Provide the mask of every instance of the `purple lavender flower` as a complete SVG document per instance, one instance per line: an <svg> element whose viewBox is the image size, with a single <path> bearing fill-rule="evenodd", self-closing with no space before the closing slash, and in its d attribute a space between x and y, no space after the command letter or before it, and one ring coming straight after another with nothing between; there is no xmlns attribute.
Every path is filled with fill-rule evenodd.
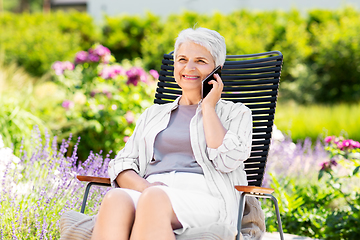
<svg viewBox="0 0 360 240"><path fill-rule="evenodd" d="M88 52L84 51L79 51L81 52L76 53L75 60L75 64L79 64L87 62L88 58Z"/></svg>

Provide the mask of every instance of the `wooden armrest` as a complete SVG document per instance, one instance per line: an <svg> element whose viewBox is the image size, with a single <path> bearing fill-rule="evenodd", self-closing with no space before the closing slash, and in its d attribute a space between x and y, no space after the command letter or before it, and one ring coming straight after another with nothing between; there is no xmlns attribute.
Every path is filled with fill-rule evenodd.
<svg viewBox="0 0 360 240"><path fill-rule="evenodd" d="M81 181L92 182L98 183L109 184L109 185L111 184L110 179L110 178L99 177L89 176L83 176L79 175L78 174L77 179Z"/></svg>
<svg viewBox="0 0 360 240"><path fill-rule="evenodd" d="M253 186L235 186L235 187L238 191L251 193L268 194L272 194L274 191L274 189L270 188L265 188Z"/></svg>

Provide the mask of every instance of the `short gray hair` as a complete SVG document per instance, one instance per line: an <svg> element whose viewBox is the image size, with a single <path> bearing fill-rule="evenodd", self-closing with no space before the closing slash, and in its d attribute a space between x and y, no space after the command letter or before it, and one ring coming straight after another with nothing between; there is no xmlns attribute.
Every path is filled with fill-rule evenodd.
<svg viewBox="0 0 360 240"><path fill-rule="evenodd" d="M226 56L226 46L224 38L216 31L205 28L199 28L195 29L189 28L180 32L176 40L175 45L174 52L174 56L177 56L177 52L181 44L185 42L190 41L200 45L204 47L209 51L213 58L216 66L220 65L223 66L225 62Z"/></svg>

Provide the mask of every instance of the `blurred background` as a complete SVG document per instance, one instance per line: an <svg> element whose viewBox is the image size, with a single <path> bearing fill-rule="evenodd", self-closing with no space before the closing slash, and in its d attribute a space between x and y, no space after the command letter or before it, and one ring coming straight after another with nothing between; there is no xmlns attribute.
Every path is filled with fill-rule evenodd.
<svg viewBox="0 0 360 240"><path fill-rule="evenodd" d="M200 26L216 30L226 38L228 54L244 54L275 50L281 51L284 56L284 61L275 123L278 129L295 142L309 138L314 141L327 135L340 135L360 141L360 74L359 1L285 0L225 0L220 2L213 0L186 0L170 2L163 0L154 1L74 0L0 0L0 53L1 133L6 144L18 150L24 135L26 140L33 125L37 125L42 130L47 129L51 135L58 135L60 140L69 137L71 132L75 140L80 135L84 141L80 143L80 153L84 159L89 150L118 151L124 144L123 138L131 133L132 127L122 126L128 122L111 117L122 132L117 135L105 127L104 111L98 110L99 118L84 116L84 109L67 109L63 107L64 100L70 100L69 91L75 95L76 91L60 87L61 80L52 67L56 61L68 61L74 64L76 54L90 49L96 44L106 47L117 64L125 61L132 66L138 66L147 71L152 69L159 70L162 54L172 51L174 40L179 31L187 27ZM111 136L107 139L97 138L105 133ZM152 102L151 92L149 96L143 96L146 101ZM131 111L135 118L139 113L128 108L125 112ZM92 120L88 127L84 127L84 123Z"/></svg>

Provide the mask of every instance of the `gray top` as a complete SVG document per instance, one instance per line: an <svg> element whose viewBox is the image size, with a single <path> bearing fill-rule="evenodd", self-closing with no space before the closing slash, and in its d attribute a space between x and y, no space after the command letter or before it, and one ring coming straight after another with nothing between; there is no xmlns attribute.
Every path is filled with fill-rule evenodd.
<svg viewBox="0 0 360 240"><path fill-rule="evenodd" d="M153 174L163 173L175 171L178 172L186 172L203 174L202 168L200 166L195 160L190 140L190 122L196 111L198 104L194 105L178 105L178 108L172 111L168 126L156 136L154 146L154 157L146 169L145 178Z"/></svg>

